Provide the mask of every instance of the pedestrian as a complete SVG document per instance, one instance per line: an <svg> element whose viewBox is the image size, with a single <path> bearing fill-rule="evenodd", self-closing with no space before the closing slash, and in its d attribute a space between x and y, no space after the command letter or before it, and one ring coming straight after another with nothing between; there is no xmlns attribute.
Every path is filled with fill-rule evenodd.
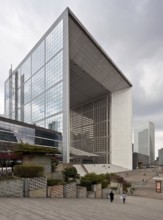
<svg viewBox="0 0 163 220"><path fill-rule="evenodd" d="M112 190L109 195L110 195L110 202L112 203L114 199L114 194Z"/></svg>
<svg viewBox="0 0 163 220"><path fill-rule="evenodd" d="M121 196L121 198L123 202L124 205L126 201L126 195L124 191Z"/></svg>

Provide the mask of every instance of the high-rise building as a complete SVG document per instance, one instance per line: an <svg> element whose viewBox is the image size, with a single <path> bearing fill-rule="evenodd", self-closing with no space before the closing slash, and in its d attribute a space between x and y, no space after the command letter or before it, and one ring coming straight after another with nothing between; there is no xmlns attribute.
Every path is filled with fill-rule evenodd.
<svg viewBox="0 0 163 220"><path fill-rule="evenodd" d="M42 127L50 128L62 133L63 149L63 162L69 162L70 151L70 147L76 148L83 151L92 153L98 155L91 160L95 163L109 163L132 169L132 85L80 22L71 11L67 8L49 29L23 60L13 72L12 68L9 73L9 77L5 83L5 113L7 117L31 124L35 124Z"/></svg>
<svg viewBox="0 0 163 220"><path fill-rule="evenodd" d="M162 148L158 150L158 161L160 166L163 166L163 148Z"/></svg>
<svg viewBox="0 0 163 220"><path fill-rule="evenodd" d="M151 164L155 159L155 130L154 123L150 122L146 122L138 121L134 123L134 152L136 152L146 155L150 156L149 157L149 163Z"/></svg>

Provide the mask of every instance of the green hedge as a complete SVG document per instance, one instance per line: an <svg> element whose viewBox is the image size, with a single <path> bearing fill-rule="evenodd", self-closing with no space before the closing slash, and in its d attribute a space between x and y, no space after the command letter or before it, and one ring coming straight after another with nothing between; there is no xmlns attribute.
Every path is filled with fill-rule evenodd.
<svg viewBox="0 0 163 220"><path fill-rule="evenodd" d="M83 177L81 177L80 185L83 186L85 186L89 192L91 190L91 186L94 184L102 183L100 184L102 184L102 188L106 188L107 187L109 183L109 179L107 174L102 174L98 175L94 173L91 173L87 174Z"/></svg>
<svg viewBox="0 0 163 220"><path fill-rule="evenodd" d="M70 179L68 178L73 178L75 181L75 179L79 179L80 177L80 176L77 172L76 168L74 167L68 167L66 168L62 171L62 172L65 178L65 181L68 181Z"/></svg>
<svg viewBox="0 0 163 220"><path fill-rule="evenodd" d="M20 155L28 154L43 155L49 154L52 155L58 153L59 153L57 149L55 148L46 147L34 145L30 145L26 143L20 143L19 145L18 143L18 147L13 151L17 154L22 154Z"/></svg>
<svg viewBox="0 0 163 220"><path fill-rule="evenodd" d="M102 184L102 188L107 188L108 184L110 184L110 180L111 181L123 184L123 190L126 191L127 191L127 188L131 186L131 184L123 179L123 177L121 177L116 174L110 173L112 174L102 174L98 175L94 173L88 173L90 174L87 174L83 177L81 177L80 184L82 186L84 186L88 189L86 190L91 190L91 186L94 184L102 183L100 184ZM112 187L112 189L117 190L117 187Z"/></svg>
<svg viewBox="0 0 163 220"><path fill-rule="evenodd" d="M47 185L50 186L59 185L63 185L64 183L65 182L59 179L48 179L47 181Z"/></svg>
<svg viewBox="0 0 163 220"><path fill-rule="evenodd" d="M13 167L14 171L14 174L15 176L28 178L37 177L43 176L44 168L43 166L33 165L17 165Z"/></svg>

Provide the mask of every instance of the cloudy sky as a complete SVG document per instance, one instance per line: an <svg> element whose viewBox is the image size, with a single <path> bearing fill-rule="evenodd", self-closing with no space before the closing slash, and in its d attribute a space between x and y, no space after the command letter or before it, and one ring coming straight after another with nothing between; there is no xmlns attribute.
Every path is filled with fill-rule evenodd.
<svg viewBox="0 0 163 220"><path fill-rule="evenodd" d="M163 0L0 0L0 80L0 114L4 114L4 82L8 76L8 71L12 63L14 70L25 56L32 48L67 6L69 7L118 66L122 71L126 75L133 85L133 110L134 120L151 121L155 123L156 134L156 157L159 148L163 147L163 102L162 98L163 94Z"/></svg>

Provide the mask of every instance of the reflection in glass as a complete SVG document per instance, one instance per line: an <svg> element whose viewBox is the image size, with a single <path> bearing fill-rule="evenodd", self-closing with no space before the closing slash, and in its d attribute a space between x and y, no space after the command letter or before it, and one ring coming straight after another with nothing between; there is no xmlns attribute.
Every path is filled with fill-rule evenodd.
<svg viewBox="0 0 163 220"><path fill-rule="evenodd" d="M32 78L32 98L36 97L37 96L41 93L44 92L44 68L43 68L35 74Z"/></svg>
<svg viewBox="0 0 163 220"><path fill-rule="evenodd" d="M32 74L36 72L40 67L44 65L44 41L42 41L42 42L33 53L32 56Z"/></svg>
<svg viewBox="0 0 163 220"><path fill-rule="evenodd" d="M55 133L47 130L43 130L37 127L32 128L25 126L11 123L2 121L0 121L0 140L4 142L8 142L27 143L32 145L37 144L35 145L53 146L58 147L58 145L60 138L61 134Z"/></svg>
<svg viewBox="0 0 163 220"><path fill-rule="evenodd" d="M31 76L31 57L29 57L23 64L21 67L21 75L24 75L24 81L28 80Z"/></svg>
<svg viewBox="0 0 163 220"><path fill-rule="evenodd" d="M31 103L29 103L25 105L24 108L24 122L29 123L31 123Z"/></svg>
<svg viewBox="0 0 163 220"><path fill-rule="evenodd" d="M31 79L29 79L24 85L24 102L25 104L31 100Z"/></svg>
<svg viewBox="0 0 163 220"><path fill-rule="evenodd" d="M61 82L59 83L50 89L46 92L46 117L50 116L51 115L55 114L61 111L62 111L63 105L62 107L63 103L63 83Z"/></svg>
<svg viewBox="0 0 163 220"><path fill-rule="evenodd" d="M63 79L63 51L62 51L54 57L46 66L46 89L47 89L58 82Z"/></svg>
<svg viewBox="0 0 163 220"><path fill-rule="evenodd" d="M63 114L61 113L56 115L55 115L46 119L46 128L60 132L62 132L63 128Z"/></svg>
<svg viewBox="0 0 163 220"><path fill-rule="evenodd" d="M44 118L45 117L44 112L44 94L42 94L42 95L33 100L32 101L32 122L34 123Z"/></svg>
<svg viewBox="0 0 163 220"><path fill-rule="evenodd" d="M61 49L62 49L63 45L63 21L60 21L60 22L52 31L47 37L46 40L46 61L47 61L53 56Z"/></svg>

